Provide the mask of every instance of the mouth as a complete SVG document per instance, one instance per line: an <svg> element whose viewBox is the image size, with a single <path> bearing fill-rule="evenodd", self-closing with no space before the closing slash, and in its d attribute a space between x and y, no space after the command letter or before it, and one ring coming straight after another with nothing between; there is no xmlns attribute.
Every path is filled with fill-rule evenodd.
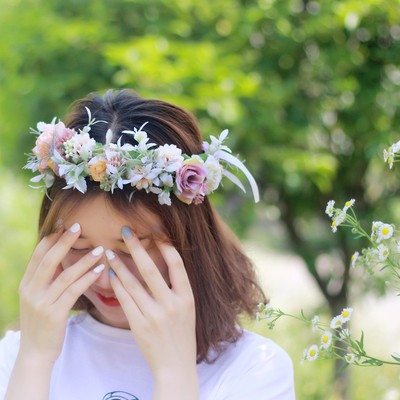
<svg viewBox="0 0 400 400"><path fill-rule="evenodd" d="M96 292L96 294L100 301L104 304L110 307L116 307L120 306L120 304L117 298L113 296L106 296Z"/></svg>

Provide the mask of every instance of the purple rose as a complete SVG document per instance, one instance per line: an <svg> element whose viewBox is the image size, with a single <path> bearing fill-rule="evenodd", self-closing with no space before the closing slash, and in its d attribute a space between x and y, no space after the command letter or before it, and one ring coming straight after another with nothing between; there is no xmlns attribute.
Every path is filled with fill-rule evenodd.
<svg viewBox="0 0 400 400"><path fill-rule="evenodd" d="M177 191L175 194L180 200L190 205L194 199L196 204L200 203L204 197L206 170L203 165L203 161L195 158L187 159L176 173L176 183Z"/></svg>

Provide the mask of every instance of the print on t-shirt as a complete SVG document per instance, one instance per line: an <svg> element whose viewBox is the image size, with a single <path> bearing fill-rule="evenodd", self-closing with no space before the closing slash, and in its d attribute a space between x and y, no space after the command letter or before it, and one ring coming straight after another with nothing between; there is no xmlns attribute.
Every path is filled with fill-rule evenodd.
<svg viewBox="0 0 400 400"><path fill-rule="evenodd" d="M133 395L126 392L120 391L115 391L113 392L107 393L103 398L102 400L140 400L140 399Z"/></svg>

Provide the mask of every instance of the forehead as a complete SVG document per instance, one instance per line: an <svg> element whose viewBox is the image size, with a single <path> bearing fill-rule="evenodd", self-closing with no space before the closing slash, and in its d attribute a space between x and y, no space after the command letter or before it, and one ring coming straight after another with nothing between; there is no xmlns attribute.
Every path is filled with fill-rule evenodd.
<svg viewBox="0 0 400 400"><path fill-rule="evenodd" d="M126 225L133 229L139 235L146 235L156 232L160 232L162 224L160 218L140 204L132 206L124 212L124 210L118 210L102 195L97 195L82 202L72 209L68 215L62 216L66 228L76 222L80 223L82 230L82 236L102 235L108 237L121 238L121 228Z"/></svg>

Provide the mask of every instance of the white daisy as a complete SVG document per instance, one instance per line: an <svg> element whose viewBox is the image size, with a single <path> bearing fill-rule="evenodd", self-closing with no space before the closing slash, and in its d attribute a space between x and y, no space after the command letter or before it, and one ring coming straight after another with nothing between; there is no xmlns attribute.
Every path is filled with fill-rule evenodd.
<svg viewBox="0 0 400 400"><path fill-rule="evenodd" d="M352 353L347 353L344 358L345 358L346 362L350 364L353 364L355 361L355 355Z"/></svg>
<svg viewBox="0 0 400 400"><path fill-rule="evenodd" d="M336 216L335 216L331 225L331 228L333 232L335 232L337 231L337 227L345 221L346 216L346 212L342 211Z"/></svg>
<svg viewBox="0 0 400 400"><path fill-rule="evenodd" d="M380 244L376 249L379 261L383 262L387 259L389 255L389 251L388 247L382 244Z"/></svg>
<svg viewBox="0 0 400 400"><path fill-rule="evenodd" d="M312 327L312 332L315 332L318 328L318 326L320 319L318 315L315 315L311 321Z"/></svg>
<svg viewBox="0 0 400 400"><path fill-rule="evenodd" d="M385 149L383 153L384 161L388 164L390 169L392 169L394 160L394 152L393 152L391 147L390 146L387 150Z"/></svg>
<svg viewBox="0 0 400 400"><path fill-rule="evenodd" d="M360 255L358 251L357 251L352 255L351 260L351 267L354 268L355 268L357 261L358 260Z"/></svg>
<svg viewBox="0 0 400 400"><path fill-rule="evenodd" d="M344 207L343 210L345 212L347 212L348 209L354 205L355 201L355 199L352 199L346 202Z"/></svg>
<svg viewBox="0 0 400 400"><path fill-rule="evenodd" d="M325 349L328 349L330 346L332 342L332 333L328 331L325 331L321 337L321 347Z"/></svg>
<svg viewBox="0 0 400 400"><path fill-rule="evenodd" d="M307 350L306 357L308 361L312 361L318 358L319 350L317 345L313 345Z"/></svg>
<svg viewBox="0 0 400 400"><path fill-rule="evenodd" d="M338 315L333 318L330 323L330 327L333 329L336 329L342 327L343 322L342 319L340 315Z"/></svg>
<svg viewBox="0 0 400 400"><path fill-rule="evenodd" d="M325 213L330 217L334 216L333 215L335 202L334 200L329 200L326 207Z"/></svg>
<svg viewBox="0 0 400 400"><path fill-rule="evenodd" d="M347 328L340 330L339 335L339 339L342 340L349 338L351 333L349 329Z"/></svg>
<svg viewBox="0 0 400 400"><path fill-rule="evenodd" d="M376 243L380 243L381 241L382 240L386 240L392 237L394 232L392 225L384 223L381 223L377 228L375 232L376 232Z"/></svg>
<svg viewBox="0 0 400 400"><path fill-rule="evenodd" d="M342 322L343 323L344 323L350 320L353 310L352 308L348 307L343 309L340 315Z"/></svg>

